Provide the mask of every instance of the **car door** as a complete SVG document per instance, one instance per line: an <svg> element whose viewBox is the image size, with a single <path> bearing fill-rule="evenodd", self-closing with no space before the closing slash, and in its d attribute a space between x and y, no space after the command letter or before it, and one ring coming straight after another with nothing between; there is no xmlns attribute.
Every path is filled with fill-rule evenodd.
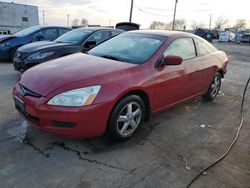
<svg viewBox="0 0 250 188"><path fill-rule="evenodd" d="M167 56L172 55L179 56L183 58L182 64L178 65L168 65L161 67L157 68L156 79L156 93L157 103L158 109L164 108L175 104L196 94L200 91L199 80L200 74L199 72L202 67L196 59L197 55L196 56L196 51L193 40L192 38L177 38L168 46L163 54L162 59Z"/></svg>

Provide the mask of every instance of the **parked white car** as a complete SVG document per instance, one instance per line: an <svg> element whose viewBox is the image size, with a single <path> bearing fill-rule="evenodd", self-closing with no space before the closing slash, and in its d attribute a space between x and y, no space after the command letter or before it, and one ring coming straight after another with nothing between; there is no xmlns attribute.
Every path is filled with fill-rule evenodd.
<svg viewBox="0 0 250 188"><path fill-rule="evenodd" d="M219 38L219 42L226 42L235 41L235 34L232 32L227 31L225 32L221 32Z"/></svg>

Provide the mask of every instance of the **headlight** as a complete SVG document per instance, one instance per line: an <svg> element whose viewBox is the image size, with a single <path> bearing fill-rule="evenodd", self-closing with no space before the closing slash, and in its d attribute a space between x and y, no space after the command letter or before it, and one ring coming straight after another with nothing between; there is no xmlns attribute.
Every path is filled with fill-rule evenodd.
<svg viewBox="0 0 250 188"><path fill-rule="evenodd" d="M40 53L42 52L38 52L33 54L28 56L27 59L30 60L39 60L44 59L54 54L54 52L44 52Z"/></svg>
<svg viewBox="0 0 250 188"><path fill-rule="evenodd" d="M57 95L50 100L48 102L49 105L61 106L65 106L78 107L92 104L92 103L99 92L99 91L101 87L100 85L96 85L98 86L93 86L77 89L61 93Z"/></svg>

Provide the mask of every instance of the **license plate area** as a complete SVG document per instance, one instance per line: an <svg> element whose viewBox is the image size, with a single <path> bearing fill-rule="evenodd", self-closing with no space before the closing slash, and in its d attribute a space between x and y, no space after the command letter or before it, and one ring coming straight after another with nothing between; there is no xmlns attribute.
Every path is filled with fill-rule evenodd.
<svg viewBox="0 0 250 188"><path fill-rule="evenodd" d="M16 109L21 113L24 114L26 113L25 104L22 100L16 97L14 97L14 101Z"/></svg>

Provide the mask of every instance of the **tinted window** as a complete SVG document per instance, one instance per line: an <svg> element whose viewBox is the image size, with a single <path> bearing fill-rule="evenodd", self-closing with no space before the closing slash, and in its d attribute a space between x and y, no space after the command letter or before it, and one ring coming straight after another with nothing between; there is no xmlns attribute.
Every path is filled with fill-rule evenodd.
<svg viewBox="0 0 250 188"><path fill-rule="evenodd" d="M197 50L198 56L200 56L212 53L217 50L216 49L216 48L211 45L211 44L204 40L198 39L195 38L195 40L194 38Z"/></svg>
<svg viewBox="0 0 250 188"><path fill-rule="evenodd" d="M185 60L190 59L196 57L195 49L193 41L191 38L180 38L182 39L177 39L172 42L168 47L164 53L164 57L165 57L169 55L173 55L182 57L184 61Z"/></svg>
<svg viewBox="0 0 250 188"><path fill-rule="evenodd" d="M67 29L60 28L58 29L59 33L59 37L60 36L64 34L69 31L71 30Z"/></svg>
<svg viewBox="0 0 250 188"><path fill-rule="evenodd" d="M88 52L91 55L93 55L111 59L137 64L141 64L148 60L158 49L168 38L167 36L162 36L145 34L141 34L125 33L127 34L122 34L107 41L94 48Z"/></svg>
<svg viewBox="0 0 250 188"><path fill-rule="evenodd" d="M81 29L76 29L74 30L73 30L64 34L55 40L57 42L70 43L75 44L82 43L85 38L86 41L86 38L90 36L93 31L89 30Z"/></svg>
<svg viewBox="0 0 250 188"><path fill-rule="evenodd" d="M111 31L111 35L112 37L117 35L121 33L120 31Z"/></svg>
<svg viewBox="0 0 250 188"><path fill-rule="evenodd" d="M33 37L35 40L39 35L40 39L41 40L52 40L56 39L58 35L57 33L57 29L55 28L51 28L47 29L44 29L34 34Z"/></svg>
<svg viewBox="0 0 250 188"><path fill-rule="evenodd" d="M96 46L97 45L106 40L110 38L110 32L108 31L99 31L95 33L87 40L90 41L94 41L96 42Z"/></svg>
<svg viewBox="0 0 250 188"><path fill-rule="evenodd" d="M20 31L14 34L14 36L21 37L26 36L35 32L41 29L41 27L37 26L32 26L34 27L30 27L26 29Z"/></svg>

